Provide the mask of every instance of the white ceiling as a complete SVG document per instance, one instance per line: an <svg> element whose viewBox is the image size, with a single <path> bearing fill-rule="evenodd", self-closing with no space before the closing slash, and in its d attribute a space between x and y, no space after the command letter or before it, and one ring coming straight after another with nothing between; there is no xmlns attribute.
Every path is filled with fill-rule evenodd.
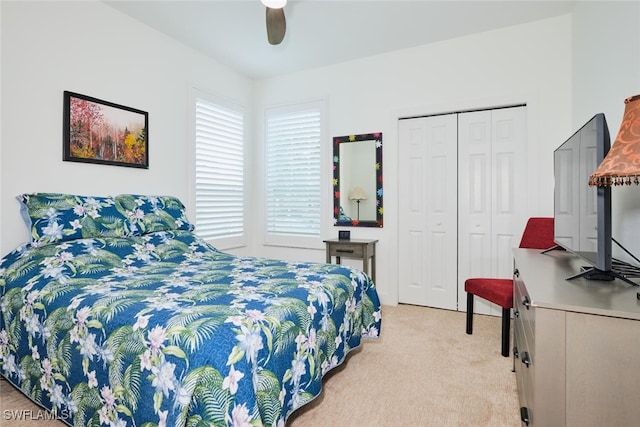
<svg viewBox="0 0 640 427"><path fill-rule="evenodd" d="M265 9L259 0L236 0L232 1L204 0L103 0L109 5L207 55L251 78L259 79L337 63L391 51L571 13L575 1L550 0L468 1L459 0L437 1L371 0L341 1L319 0L290 0L285 8L287 29L284 41L280 45L271 46L266 39Z"/></svg>

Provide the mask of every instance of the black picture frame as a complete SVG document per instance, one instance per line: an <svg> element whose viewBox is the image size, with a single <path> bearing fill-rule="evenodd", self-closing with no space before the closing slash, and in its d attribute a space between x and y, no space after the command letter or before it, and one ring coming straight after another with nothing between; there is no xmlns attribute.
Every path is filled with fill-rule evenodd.
<svg viewBox="0 0 640 427"><path fill-rule="evenodd" d="M73 92L64 91L63 110L63 161L99 164L149 169L148 127L148 112Z"/></svg>

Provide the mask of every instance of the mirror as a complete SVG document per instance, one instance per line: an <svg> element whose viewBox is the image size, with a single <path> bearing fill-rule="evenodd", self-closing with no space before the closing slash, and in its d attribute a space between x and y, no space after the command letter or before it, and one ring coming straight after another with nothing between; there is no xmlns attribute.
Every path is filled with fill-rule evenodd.
<svg viewBox="0 0 640 427"><path fill-rule="evenodd" d="M371 134L352 135L333 138L333 169L334 210L335 226L383 227L383 224L382 133L373 133Z"/></svg>

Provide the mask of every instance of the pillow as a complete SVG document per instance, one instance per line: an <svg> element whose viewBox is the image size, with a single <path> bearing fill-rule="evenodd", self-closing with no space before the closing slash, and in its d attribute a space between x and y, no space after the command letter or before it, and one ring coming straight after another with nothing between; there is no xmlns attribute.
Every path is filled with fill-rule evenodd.
<svg viewBox="0 0 640 427"><path fill-rule="evenodd" d="M195 227L187 220L185 208L180 200L171 196L154 196L123 194L115 197L115 204L119 211L125 215L128 221L128 227L133 235L140 235L152 232L174 230L185 230L192 231Z"/></svg>
<svg viewBox="0 0 640 427"><path fill-rule="evenodd" d="M32 242L39 245L82 238L99 237L125 237L166 230L193 230L193 226L186 218L184 205L176 198L169 196L149 196L121 195L114 197L85 196L55 193L22 194L17 198L22 204L21 213L30 231Z"/></svg>
<svg viewBox="0 0 640 427"><path fill-rule="evenodd" d="M107 210L114 211L112 197L88 197L76 195L53 193L37 193L33 194L23 194L17 197L22 204L21 213L31 233L31 242L39 244L44 244L81 238L99 234L99 229L106 227L104 219Z"/></svg>

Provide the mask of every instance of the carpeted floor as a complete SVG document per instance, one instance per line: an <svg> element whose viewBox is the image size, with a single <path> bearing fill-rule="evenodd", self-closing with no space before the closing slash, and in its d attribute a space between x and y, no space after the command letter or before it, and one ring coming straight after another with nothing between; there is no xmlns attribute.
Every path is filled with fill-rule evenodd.
<svg viewBox="0 0 640 427"><path fill-rule="evenodd" d="M512 359L500 356L500 318L475 315L474 320L474 335L465 335L465 313L406 305L383 307L382 337L377 340L365 340L362 346L351 353L344 364L328 374L325 379L323 393L311 403L295 412L289 419L288 426L293 427L347 426L351 427L422 426L470 426L515 427L520 426L515 375L512 371ZM42 410L20 394L4 380L0 380L0 425L10 427L44 427L65 425L58 421L47 421ZM18 415L28 420L15 420Z"/></svg>
<svg viewBox="0 0 640 427"><path fill-rule="evenodd" d="M512 371L512 359L500 356L500 318L475 315L474 320L474 335L465 335L465 313L405 305L383 307L382 337L377 341L368 341L348 358L345 364L326 378L322 395L290 418L290 427L354 426L520 426L515 375Z"/></svg>

